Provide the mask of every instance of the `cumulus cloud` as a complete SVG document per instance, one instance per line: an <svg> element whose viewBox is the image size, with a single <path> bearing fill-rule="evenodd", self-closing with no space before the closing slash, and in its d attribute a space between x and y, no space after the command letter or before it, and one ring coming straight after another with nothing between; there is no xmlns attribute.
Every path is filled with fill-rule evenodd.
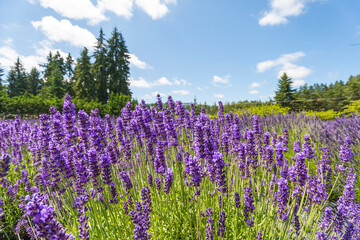
<svg viewBox="0 0 360 240"><path fill-rule="evenodd" d="M251 94L259 94L259 91L257 90L252 90L248 92Z"/></svg>
<svg viewBox="0 0 360 240"><path fill-rule="evenodd" d="M305 56L304 52L299 51L294 53L281 55L279 58L258 63L257 66L257 71L260 72L264 72L270 69L275 68L278 72L277 77L280 78L283 73L286 73L289 77L293 78L294 84L293 82L293 87L297 87L306 84L306 83L303 79L312 73L311 69L308 68L303 66L299 66L293 63L294 62L298 60L300 58Z"/></svg>
<svg viewBox="0 0 360 240"><path fill-rule="evenodd" d="M184 95L188 95L190 92L187 90L176 90L172 91L172 93L177 94Z"/></svg>
<svg viewBox="0 0 360 240"><path fill-rule="evenodd" d="M0 62L2 66L5 70L9 70L14 64L18 57L19 57L24 66L27 71L34 67L39 67L39 64L46 62L46 57L50 51L54 52L59 51L62 56L66 57L65 53L58 49L52 49L51 44L47 41L42 41L38 43L38 44L34 46L35 54L26 56L19 54L16 50L13 45L13 39L8 39L3 42L5 44L0 47Z"/></svg>
<svg viewBox="0 0 360 240"><path fill-rule="evenodd" d="M284 24L288 23L288 17L295 17L300 15L304 13L305 12L305 8L308 3L319 1L320 0L270 0L270 10L264 12L264 13L263 17L259 20L259 24L262 26L271 25L275 25Z"/></svg>
<svg viewBox="0 0 360 240"><path fill-rule="evenodd" d="M147 62L142 61L134 54L130 53L129 56L130 57L129 60L130 64L140 69L148 69L152 67L150 66L146 63Z"/></svg>
<svg viewBox="0 0 360 240"><path fill-rule="evenodd" d="M223 94L219 94L216 93L212 95L216 98L220 98L218 99L224 98L224 95Z"/></svg>
<svg viewBox="0 0 360 240"><path fill-rule="evenodd" d="M49 8L52 9L59 14L64 17L77 20L81 19L85 19L89 20L89 23L93 25L105 20L106 20L106 17L99 7L93 5L93 3L89 0L75 0L77 1L71 0L39 0L40 5L45 8ZM104 5L108 6L105 3Z"/></svg>
<svg viewBox="0 0 360 240"><path fill-rule="evenodd" d="M301 79L296 79L294 80L293 81L292 87L293 86L294 87L298 87L302 86L306 84L306 81L305 81Z"/></svg>
<svg viewBox="0 0 360 240"><path fill-rule="evenodd" d="M130 78L130 83L131 87L142 88L150 88L156 86L186 86L191 84L187 82L188 81L182 80L184 81L178 80L171 81L167 79L169 78L163 77L162 77L153 82L147 81L144 78L140 77L141 78L137 79Z"/></svg>
<svg viewBox="0 0 360 240"><path fill-rule="evenodd" d="M86 19L90 25L95 25L103 21L108 20L106 13L111 12L118 16L130 19L133 15L134 6L136 6L150 16L154 20L164 17L169 11L169 5L176 4L176 0L97 0L97 5L94 5L91 0L75 0L77 1L69 0L27 0L34 5L37 1L42 7L52 9L59 14L64 17L76 20Z"/></svg>
<svg viewBox="0 0 360 240"><path fill-rule="evenodd" d="M91 48L96 44L96 39L94 35L89 31L76 25L72 25L71 21L63 19L59 21L55 18L51 16L44 16L41 21L33 21L31 22L33 26L36 30L40 29L47 37L50 40L56 42L67 42L74 46Z"/></svg>
<svg viewBox="0 0 360 240"><path fill-rule="evenodd" d="M157 0L135 0L136 5L144 11L153 19L157 19L161 18L166 15L169 11L167 4L173 4L177 2L173 0L167 0L163 1Z"/></svg>
<svg viewBox="0 0 360 240"><path fill-rule="evenodd" d="M153 92L151 94L147 94L143 96L143 99L146 100L152 100L156 99L156 98L158 94L162 97L169 95L167 94L161 93L157 91Z"/></svg>
<svg viewBox="0 0 360 240"><path fill-rule="evenodd" d="M260 83L256 82L254 82L250 84L250 87L251 89L260 87Z"/></svg>
<svg viewBox="0 0 360 240"><path fill-rule="evenodd" d="M230 75L226 75L225 77L221 77L217 75L214 75L213 77L212 84L215 86L228 85L228 86L232 85L230 83Z"/></svg>
<svg viewBox="0 0 360 240"><path fill-rule="evenodd" d="M123 17L127 19L130 19L133 15L133 0L102 0L98 1L98 7L101 11L102 13L106 11L110 11L114 13L118 16Z"/></svg>
<svg viewBox="0 0 360 240"><path fill-rule="evenodd" d="M141 88L148 88L152 87L151 83L145 80L144 78L140 77L140 78L136 80L137 79L129 78L130 82L130 86L132 87Z"/></svg>
<svg viewBox="0 0 360 240"><path fill-rule="evenodd" d="M173 82L170 82L166 77L162 77L160 78L153 83L154 86L171 85L173 85Z"/></svg>
<svg viewBox="0 0 360 240"><path fill-rule="evenodd" d="M178 86L182 85L185 86L192 86L192 84L183 79L178 80L180 79L174 79L174 85Z"/></svg>

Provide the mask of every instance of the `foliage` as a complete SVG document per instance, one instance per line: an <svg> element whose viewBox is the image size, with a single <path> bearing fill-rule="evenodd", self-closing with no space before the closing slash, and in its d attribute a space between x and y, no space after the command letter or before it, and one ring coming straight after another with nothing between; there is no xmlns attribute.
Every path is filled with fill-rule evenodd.
<svg viewBox="0 0 360 240"><path fill-rule="evenodd" d="M276 103L283 107L290 107L292 106L292 102L294 99L294 91L291 86L293 82L291 78L288 77L286 73L283 73L283 74L279 80L277 92L276 90L275 95L275 99Z"/></svg>

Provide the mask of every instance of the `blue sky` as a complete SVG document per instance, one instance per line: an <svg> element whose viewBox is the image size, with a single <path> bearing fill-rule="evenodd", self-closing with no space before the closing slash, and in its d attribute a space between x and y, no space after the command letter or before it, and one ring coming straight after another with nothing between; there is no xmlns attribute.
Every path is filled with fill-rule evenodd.
<svg viewBox="0 0 360 240"><path fill-rule="evenodd" d="M92 47L101 26L108 38L116 25L125 38L131 57L131 89L135 98L152 102L158 92L164 97L171 94L174 99L189 102L196 97L198 102L214 103L220 100L227 102L246 100L266 100L273 96L276 89L279 75L284 72L294 79L294 88L307 83L329 83L339 80L347 80L350 75L360 74L360 45L348 46L352 44L360 44L360 0L256 0L111 0L0 0L0 64L7 72L19 55L27 70L44 62L49 51L59 50L65 54L69 52L77 59L83 46Z"/></svg>

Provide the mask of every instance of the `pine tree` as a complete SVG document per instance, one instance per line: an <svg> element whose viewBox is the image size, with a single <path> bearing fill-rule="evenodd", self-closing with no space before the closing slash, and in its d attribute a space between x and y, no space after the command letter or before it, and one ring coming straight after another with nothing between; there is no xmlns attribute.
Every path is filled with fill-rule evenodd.
<svg viewBox="0 0 360 240"><path fill-rule="evenodd" d="M78 58L76 67L75 68L74 72L75 84L75 88L76 96L83 99L94 100L96 99L95 88L95 82L93 76L91 72L91 67L90 57L88 54L88 49L85 47L81 53L81 54L80 58Z"/></svg>
<svg viewBox="0 0 360 240"><path fill-rule="evenodd" d="M64 80L64 77L66 73L66 69L64 60L59 51L58 51L54 54L54 56L52 52L50 52L47 58L47 63L42 65L41 65L44 69L43 75L44 77L45 85L42 90L41 93L42 94L49 97L53 97L62 98L65 94L67 89L66 88L66 84Z"/></svg>
<svg viewBox="0 0 360 240"><path fill-rule="evenodd" d="M131 92L129 88L130 83L129 80L130 71L129 64L129 54L126 46L125 41L121 33L120 34L115 26L111 37L108 41L108 50L107 61L108 65L109 85L109 92L113 92L115 95L119 93L126 95L131 95Z"/></svg>
<svg viewBox="0 0 360 240"><path fill-rule="evenodd" d="M104 36L102 28L101 28L99 33L99 37L97 39L97 43L95 47L95 50L93 55L95 59L95 61L92 67L92 72L96 82L96 93L97 97L100 102L105 103L108 101L108 78L106 64L107 50L106 48Z"/></svg>
<svg viewBox="0 0 360 240"><path fill-rule="evenodd" d="M65 77L66 75L65 82L65 89L66 93L70 94L70 96L75 96L74 85L75 87L75 82L73 68L74 61L73 58L69 52L68 54L64 65L65 69Z"/></svg>
<svg viewBox="0 0 360 240"><path fill-rule="evenodd" d="M1 64L0 66L0 92L2 90L3 86L2 87L2 83L3 79L2 81L3 71L5 71L1 68Z"/></svg>
<svg viewBox="0 0 360 240"><path fill-rule="evenodd" d="M25 70L19 58L17 58L17 60L14 65L11 69L8 75L7 82L8 80L8 86L7 90L10 97L17 96L24 94L28 87L27 84L27 78Z"/></svg>
<svg viewBox="0 0 360 240"><path fill-rule="evenodd" d="M292 102L294 99L294 91L296 91L292 89L291 84L293 83L292 79L288 77L286 73L284 73L279 80L278 85L278 89L275 93L275 102L283 107L290 107L292 106Z"/></svg>
<svg viewBox="0 0 360 240"><path fill-rule="evenodd" d="M51 96L59 98L62 98L65 94L65 90L63 77L62 72L60 68L56 67L55 69L51 71L51 75L49 76L47 84L48 84L47 89L47 90L50 95Z"/></svg>
<svg viewBox="0 0 360 240"><path fill-rule="evenodd" d="M33 67L27 77L28 81L28 92L34 95L35 96L38 94L41 89L43 85L43 83L40 77L40 73L34 66L34 69Z"/></svg>

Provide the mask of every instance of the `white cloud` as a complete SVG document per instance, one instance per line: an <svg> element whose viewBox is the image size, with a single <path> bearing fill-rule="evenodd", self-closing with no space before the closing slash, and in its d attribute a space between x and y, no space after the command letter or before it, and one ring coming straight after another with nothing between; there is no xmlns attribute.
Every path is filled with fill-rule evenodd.
<svg viewBox="0 0 360 240"><path fill-rule="evenodd" d="M150 88L156 86L181 86L186 86L191 85L191 84L184 80L177 80L171 81L166 78L167 77L162 77L155 81L151 82L145 80L144 78L140 77L141 78L137 79L130 78L130 83L131 87L142 88Z"/></svg>
<svg viewBox="0 0 360 240"><path fill-rule="evenodd" d="M279 78L285 73L291 78L292 78L294 82L293 87L297 87L305 84L306 83L303 79L312 73L311 69L308 68L303 66L299 66L293 63L293 62L298 60L300 58L305 56L304 52L299 51L294 53L281 55L279 58L272 60L268 60L257 64L257 71L260 72L264 72L270 69L275 68L278 72L277 77Z"/></svg>
<svg viewBox="0 0 360 240"><path fill-rule="evenodd" d="M250 87L251 89L260 87L260 83L256 82L254 82L250 84Z"/></svg>
<svg viewBox="0 0 360 240"><path fill-rule="evenodd" d="M212 95L216 98L224 98L224 95L222 94L216 94L216 93Z"/></svg>
<svg viewBox="0 0 360 240"><path fill-rule="evenodd" d="M130 57L129 60L130 64L140 69L148 69L152 67L150 66L146 63L147 62L142 61L134 54L130 53L129 56Z"/></svg>
<svg viewBox="0 0 360 240"><path fill-rule="evenodd" d="M172 91L172 93L177 94L184 95L188 95L190 92L187 90L176 90Z"/></svg>
<svg viewBox="0 0 360 240"><path fill-rule="evenodd" d="M169 81L166 77L162 77L160 78L153 83L154 86L171 85L173 85L173 83Z"/></svg>
<svg viewBox="0 0 360 240"><path fill-rule="evenodd" d="M94 25L109 19L106 15L107 12L112 12L121 17L129 19L133 16L134 4L135 3L137 7L141 9L153 19L158 19L164 17L169 11L168 5L172 4L176 4L176 0L97 0L97 6L90 0L27 0L34 5L38 1L42 7L52 9L59 14L64 17L76 20L86 19L90 25Z"/></svg>
<svg viewBox="0 0 360 240"><path fill-rule="evenodd" d="M167 96L168 94L161 93L157 91L153 92L151 94L147 94L143 96L143 99L148 100L152 100L156 99L156 98L159 93L161 97Z"/></svg>
<svg viewBox="0 0 360 240"><path fill-rule="evenodd" d="M231 85L229 81L230 77L230 75L226 75L225 77L222 77L215 75L213 77L212 83L214 86L229 85L229 86Z"/></svg>
<svg viewBox="0 0 360 240"><path fill-rule="evenodd" d="M183 79L178 80L180 79L174 79L174 85L178 86L182 85L185 86L192 86L192 84Z"/></svg>
<svg viewBox="0 0 360 240"><path fill-rule="evenodd" d="M176 0L166 0L162 1L158 0L135 0L136 5L144 11L154 20L164 17L169 11L167 4L175 4L176 2Z"/></svg>
<svg viewBox="0 0 360 240"><path fill-rule="evenodd" d="M306 84L306 81L299 79L297 80L293 80L293 81L292 87L296 87L295 88L302 86Z"/></svg>
<svg viewBox="0 0 360 240"><path fill-rule="evenodd" d="M275 25L284 24L288 23L288 17L295 17L300 15L304 13L305 11L306 4L313 2L320 1L318 0L270 0L270 10L264 12L264 16L260 19L258 23L262 26L271 25Z"/></svg>
<svg viewBox="0 0 360 240"><path fill-rule="evenodd" d="M114 13L118 16L125 17L123 18L130 19L133 15L133 0L101 0L99 1L98 2L98 8L102 11L100 12L110 11Z"/></svg>
<svg viewBox="0 0 360 240"><path fill-rule="evenodd" d="M4 41L4 45L0 49L0 61L1 65L6 69L4 70L9 70L14 64L18 57L19 57L25 68L29 72L31 68L35 67L39 68L39 64L46 62L46 57L50 51L54 52L59 51L62 56L66 57L65 53L58 49L52 49L50 43L46 41L40 41L35 47L34 45L35 54L33 55L26 56L19 54L13 46L13 41L8 39Z"/></svg>
<svg viewBox="0 0 360 240"><path fill-rule="evenodd" d="M257 90L252 90L248 92L251 94L259 94L259 91Z"/></svg>
<svg viewBox="0 0 360 240"><path fill-rule="evenodd" d="M129 78L130 82L130 86L132 87L143 88L148 88L152 87L151 83L146 81L145 79L140 77L138 80L131 78Z"/></svg>
<svg viewBox="0 0 360 240"><path fill-rule="evenodd" d="M62 16L65 17L76 20L85 19L89 20L89 23L93 25L105 20L107 19L99 7L94 6L92 2L89 0L39 0L41 6L45 8L50 8ZM107 1L101 6L107 7Z"/></svg>
<svg viewBox="0 0 360 240"><path fill-rule="evenodd" d="M91 48L96 44L96 39L94 35L89 31L76 25L72 25L70 21L64 19L59 21L55 18L51 16L43 17L41 21L32 21L31 23L35 29L39 29L47 36L49 40L56 42L67 42L74 46Z"/></svg>

